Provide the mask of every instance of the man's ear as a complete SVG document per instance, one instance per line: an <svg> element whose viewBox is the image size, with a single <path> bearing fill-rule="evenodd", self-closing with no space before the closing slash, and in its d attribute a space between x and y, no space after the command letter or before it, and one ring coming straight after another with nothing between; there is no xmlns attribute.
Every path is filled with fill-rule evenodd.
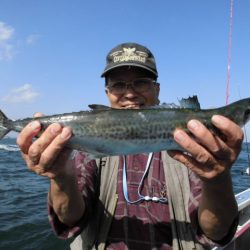
<svg viewBox="0 0 250 250"><path fill-rule="evenodd" d="M159 106L160 102L159 98L160 90L160 85L158 82L156 86L157 96L157 103Z"/></svg>
<svg viewBox="0 0 250 250"><path fill-rule="evenodd" d="M160 90L160 83L157 82L156 87L158 96L159 96Z"/></svg>

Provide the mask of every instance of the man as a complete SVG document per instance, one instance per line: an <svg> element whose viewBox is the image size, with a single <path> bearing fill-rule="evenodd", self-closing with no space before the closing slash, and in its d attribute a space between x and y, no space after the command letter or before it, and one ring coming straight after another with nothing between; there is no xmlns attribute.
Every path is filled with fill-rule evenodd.
<svg viewBox="0 0 250 250"><path fill-rule="evenodd" d="M71 129L55 123L48 127L36 141L32 139L41 131L41 125L36 120L24 128L17 139L18 144L29 169L39 174L50 178L49 203L49 213L52 226L59 237L66 238L80 234L72 244L71 249L203 249L217 243L223 245L230 241L235 231L237 224L237 207L233 192L230 170L240 151L243 138L242 130L235 124L223 116L212 116L212 123L224 134L222 139L209 131L203 124L196 120L189 121L187 125L190 135L178 128L174 133L174 139L187 152L174 151L132 155L120 157L106 157L102 159L87 161L84 152L71 151L64 147L72 135ZM138 109L147 106L159 105L160 84L156 82L158 75L153 54L144 46L134 43L125 43L117 46L108 53L106 67L102 75L105 79L105 90L110 103L111 107L121 109L133 108Z"/></svg>

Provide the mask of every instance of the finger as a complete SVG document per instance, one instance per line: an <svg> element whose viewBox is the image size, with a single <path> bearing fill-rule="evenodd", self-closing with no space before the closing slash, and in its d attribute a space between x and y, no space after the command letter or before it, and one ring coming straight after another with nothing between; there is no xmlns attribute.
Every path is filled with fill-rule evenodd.
<svg viewBox="0 0 250 250"><path fill-rule="evenodd" d="M194 162L194 161L191 156L187 154L180 151L175 150L171 150L167 152L172 158L180 162L188 168L200 176L201 175L203 174L203 168L199 167L197 167L197 162Z"/></svg>
<svg viewBox="0 0 250 250"><path fill-rule="evenodd" d="M64 127L62 130L54 139L43 152L41 155L37 169L39 169L39 171L43 173L49 170L58 156L59 154L65 146L66 143L68 142L72 135L72 129L68 127Z"/></svg>
<svg viewBox="0 0 250 250"><path fill-rule="evenodd" d="M223 172L224 169L223 168L219 166L209 165L206 164L206 165L199 163L191 156L185 153L179 151L173 150L169 151L168 150L168 154L174 159L180 162L184 165L189 169L198 175L201 179L205 180L211 179L215 177L219 174Z"/></svg>
<svg viewBox="0 0 250 250"><path fill-rule="evenodd" d="M209 166L214 163L214 159L212 155L203 147L193 139L185 132L183 130L177 129L178 130L174 131L174 138L179 145L187 152L192 155L193 158L199 163Z"/></svg>
<svg viewBox="0 0 250 250"><path fill-rule="evenodd" d="M189 130L192 134L197 142L207 149L207 150L215 156L221 159L226 159L230 156L231 152L231 151L227 145L220 138L215 135L200 122L197 120L190 120L187 124L187 126Z"/></svg>
<svg viewBox="0 0 250 250"><path fill-rule="evenodd" d="M35 120L31 122L25 127L24 127L20 134L18 136L16 142L17 144L20 148L22 152L22 154L27 154L29 147L32 143L33 138L37 135L41 128L41 124L36 120ZM43 113L39 112L38 112L34 114L34 117L37 118L43 116Z"/></svg>
<svg viewBox="0 0 250 250"><path fill-rule="evenodd" d="M32 143L33 138L38 134L41 129L41 125L39 121L33 121L26 126L25 126L21 132L18 136L16 142L19 147L20 147L21 151L25 154L27 154L30 146Z"/></svg>
<svg viewBox="0 0 250 250"><path fill-rule="evenodd" d="M36 173L36 174L40 175L45 172L44 171L41 167L38 166L40 165L34 165L34 163L29 156L25 155L25 158L26 164L29 170Z"/></svg>
<svg viewBox="0 0 250 250"><path fill-rule="evenodd" d="M53 164L50 168L50 169L45 172L40 174L42 176L44 176L50 178L55 178L61 171L64 175L65 173L65 166L69 167L70 168L70 172L71 174L73 170L71 166L71 160L70 155L72 151L71 149L67 148L64 147L62 151L59 152L56 159L53 163Z"/></svg>
<svg viewBox="0 0 250 250"><path fill-rule="evenodd" d="M40 135L40 136L30 147L28 151L28 153L31 163L32 161L34 165L37 165L39 162L40 157L43 152L57 135L61 132L62 128L62 127L60 124L56 123L52 124Z"/></svg>
<svg viewBox="0 0 250 250"><path fill-rule="evenodd" d="M227 139L226 143L231 147L236 148L240 148L243 140L244 136L242 129L236 124L234 122L223 116L218 115L214 115L212 118L212 123L225 135Z"/></svg>

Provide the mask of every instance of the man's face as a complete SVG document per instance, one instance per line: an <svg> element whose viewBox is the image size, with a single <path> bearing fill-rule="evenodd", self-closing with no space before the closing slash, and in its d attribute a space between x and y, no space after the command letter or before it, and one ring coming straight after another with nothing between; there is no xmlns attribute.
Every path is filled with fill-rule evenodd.
<svg viewBox="0 0 250 250"><path fill-rule="evenodd" d="M127 108L132 108L136 109L140 108L144 106L150 106L157 105L159 101L158 102L159 90L159 84L155 83L153 78L151 74L147 71L138 67L120 67L111 71L107 77L107 84L106 93L110 102L111 107L120 109ZM126 89L121 93L117 93L117 91L112 91L112 88L108 88L115 83L120 83L125 81L128 85ZM144 88L142 91L136 91L136 87L137 81L134 80L139 80L138 83L139 85L141 79L145 79L150 82L145 90ZM131 86L131 84L132 81L135 87Z"/></svg>

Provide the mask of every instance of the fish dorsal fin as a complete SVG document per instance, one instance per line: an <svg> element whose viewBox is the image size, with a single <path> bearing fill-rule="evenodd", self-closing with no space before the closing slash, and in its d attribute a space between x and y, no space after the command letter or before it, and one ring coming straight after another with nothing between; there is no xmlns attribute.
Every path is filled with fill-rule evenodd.
<svg viewBox="0 0 250 250"><path fill-rule="evenodd" d="M90 109L98 111L99 110L108 110L112 109L108 106L99 104L91 104L87 106L90 108Z"/></svg>
<svg viewBox="0 0 250 250"><path fill-rule="evenodd" d="M178 100L180 105L178 105L174 103L162 103L161 105L152 107L153 108L160 108L165 109L163 108L170 109L178 109L182 108L189 109L200 110L200 104L196 95L194 95L194 96L186 98L181 98L183 99Z"/></svg>
<svg viewBox="0 0 250 250"><path fill-rule="evenodd" d="M153 106L156 108L165 109L163 108L168 109L177 109L181 107L179 106L174 103L163 103L158 106Z"/></svg>
<svg viewBox="0 0 250 250"><path fill-rule="evenodd" d="M179 100L180 106L180 108L184 108L189 109L199 110L200 108L200 103L199 103L197 95L194 95L194 96L186 98L181 98L183 99Z"/></svg>

